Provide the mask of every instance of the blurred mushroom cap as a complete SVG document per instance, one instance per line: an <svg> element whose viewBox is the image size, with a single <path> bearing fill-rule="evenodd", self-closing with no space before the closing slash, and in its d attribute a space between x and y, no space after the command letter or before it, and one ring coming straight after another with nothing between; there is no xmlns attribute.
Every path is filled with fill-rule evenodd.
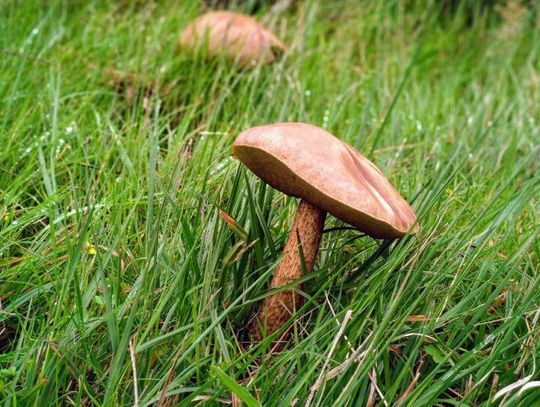
<svg viewBox="0 0 540 407"><path fill-rule="evenodd" d="M260 62L273 63L285 49L285 45L261 24L251 17L236 13L225 11L218 11L205 14L197 18L184 29L180 36L180 45L185 48L193 49L206 44L209 55L216 55L222 53L231 58L237 58L242 65L249 65Z"/></svg>
<svg viewBox="0 0 540 407"><path fill-rule="evenodd" d="M233 154L260 178L273 187L288 195L304 199L373 237L380 238L398 238L408 232L415 233L418 229L415 212L393 187L380 170L370 161L353 148L322 129L312 125L301 123L278 123L253 128L243 131L236 139L233 145Z"/></svg>

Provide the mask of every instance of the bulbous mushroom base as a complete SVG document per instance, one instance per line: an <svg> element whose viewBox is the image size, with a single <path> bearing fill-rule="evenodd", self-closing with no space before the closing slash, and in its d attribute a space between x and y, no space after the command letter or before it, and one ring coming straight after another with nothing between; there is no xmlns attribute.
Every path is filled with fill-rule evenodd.
<svg viewBox="0 0 540 407"><path fill-rule="evenodd" d="M308 272L312 271L318 252L326 216L326 212L302 199L295 215L294 223L283 251L282 257L277 267L269 287L271 289L290 284L301 277L304 269ZM266 336L270 335L279 329L303 303L303 297L292 290L286 290L265 298L257 316L252 323L249 330L252 341L259 342ZM287 338L281 337L280 342L284 342ZM279 342L277 346L281 348Z"/></svg>

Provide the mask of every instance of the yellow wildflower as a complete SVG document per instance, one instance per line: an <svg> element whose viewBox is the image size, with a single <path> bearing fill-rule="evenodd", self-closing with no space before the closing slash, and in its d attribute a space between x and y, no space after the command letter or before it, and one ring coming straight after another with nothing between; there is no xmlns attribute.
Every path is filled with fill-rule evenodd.
<svg viewBox="0 0 540 407"><path fill-rule="evenodd" d="M97 250L95 246L89 243L87 243L85 247L85 249L88 254L93 256L97 254Z"/></svg>

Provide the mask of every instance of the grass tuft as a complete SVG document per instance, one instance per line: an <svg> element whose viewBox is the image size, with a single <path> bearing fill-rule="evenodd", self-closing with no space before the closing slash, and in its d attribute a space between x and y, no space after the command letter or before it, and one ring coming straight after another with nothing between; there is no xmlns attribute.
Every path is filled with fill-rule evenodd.
<svg viewBox="0 0 540 407"><path fill-rule="evenodd" d="M177 33L204 6L197 1L129 2L6 1L0 7L0 394L3 405L188 405L194 403L264 405L531 405L538 400L540 249L540 149L540 12L533 2L505 1L494 7L473 7L454 1L450 11L434 1L328 2L309 1L273 7L267 2L245 4L290 46L280 63L244 71L228 61L177 51ZM276 121L305 121L325 128L370 157L419 213L420 234L391 242L375 241L329 217L315 271L303 278L306 303L285 328L294 332L290 347L268 359L271 339L249 348L241 332L262 297L287 235L297 202L264 185L229 156L232 139L244 128Z"/></svg>

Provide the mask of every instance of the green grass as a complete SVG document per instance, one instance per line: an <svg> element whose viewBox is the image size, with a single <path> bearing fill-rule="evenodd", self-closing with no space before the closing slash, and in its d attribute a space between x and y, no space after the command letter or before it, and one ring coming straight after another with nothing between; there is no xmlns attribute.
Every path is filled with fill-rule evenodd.
<svg viewBox="0 0 540 407"><path fill-rule="evenodd" d="M0 8L0 401L6 406L85 405L178 405L231 403L233 393L247 405L382 405L533 405L540 402L540 390L520 379L539 384L540 330L540 168L540 10L513 2L505 8L486 9L464 4L455 10L440 10L437 1L304 1L276 15L265 5L257 13L290 47L282 62L245 71L226 61L176 51L177 32L200 11L200 3L189 1L140 2L4 0ZM248 348L242 328L261 298L285 240L297 202L265 185L229 156L231 144L238 132L251 126L278 121L302 121L321 126L356 147L378 165L419 214L420 234L393 242L376 241L350 229L325 233L315 271L304 278L305 305L290 323L295 332L290 346L277 356L265 358L270 341ZM149 89L117 89L106 68L136 75L135 86ZM220 216L221 209L238 223L233 229ZM495 393L514 383L518 385L495 400ZM330 216L325 227L343 226Z"/></svg>

